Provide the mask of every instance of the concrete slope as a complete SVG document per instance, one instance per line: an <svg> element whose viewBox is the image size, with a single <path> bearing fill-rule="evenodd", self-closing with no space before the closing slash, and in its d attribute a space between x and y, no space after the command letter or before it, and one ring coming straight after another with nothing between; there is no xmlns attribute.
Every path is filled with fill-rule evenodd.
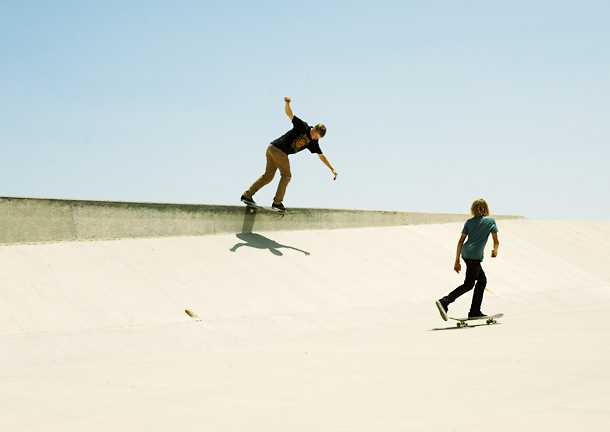
<svg viewBox="0 0 610 432"><path fill-rule="evenodd" d="M354 229L209 236L4 246L0 248L0 360L4 365L55 362L76 359L149 356L200 350L206 347L293 340L314 336L414 325L426 328L442 324L432 302L463 282L463 276L452 271L455 248L462 223ZM502 312L512 314L588 305L610 300L610 222L564 222L509 220L499 222L501 247L498 259L486 258L483 264L490 283L483 310L489 313ZM471 297L467 295L452 306L451 314L465 315ZM201 322L185 314L186 308L197 315Z"/></svg>
<svg viewBox="0 0 610 432"><path fill-rule="evenodd" d="M610 423L610 354L607 312L610 302L610 222L500 221L500 256L483 261L491 289L484 301L483 311L506 313L498 325L461 328L441 320L433 302L463 281L452 269L455 249L462 223L375 228L5 246L0 249L0 430L9 432L128 431L163 432L177 430L227 431L379 431L466 432L474 430L515 431L607 431ZM450 312L460 316L468 311L468 294L451 306ZM200 321L184 313L185 308L198 314Z"/></svg>

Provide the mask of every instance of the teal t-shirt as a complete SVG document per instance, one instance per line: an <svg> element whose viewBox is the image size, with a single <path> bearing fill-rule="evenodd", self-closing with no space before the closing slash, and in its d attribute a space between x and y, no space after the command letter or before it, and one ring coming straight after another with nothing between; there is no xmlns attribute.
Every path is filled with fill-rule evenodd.
<svg viewBox="0 0 610 432"><path fill-rule="evenodd" d="M490 233L497 233L498 229L495 221L492 217L486 216L482 216L478 217L473 217L466 222L462 231L462 234L467 234L467 239L462 248L461 254L462 258L466 259L483 260L484 256L484 250Z"/></svg>

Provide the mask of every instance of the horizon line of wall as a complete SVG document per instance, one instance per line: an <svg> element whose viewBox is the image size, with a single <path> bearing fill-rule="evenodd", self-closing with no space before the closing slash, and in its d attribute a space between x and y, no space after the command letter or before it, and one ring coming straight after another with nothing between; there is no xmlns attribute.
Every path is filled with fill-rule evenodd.
<svg viewBox="0 0 610 432"><path fill-rule="evenodd" d="M4 245L52 242L183 236L197 236L262 232L309 230L321 230L464 222L471 216L467 214L410 212L336 209L292 208L294 212L281 218L274 212L262 210L252 213L244 206L105 201L65 199L14 197L0 197L0 244ZM524 219L524 216L506 215L491 215L497 219Z"/></svg>

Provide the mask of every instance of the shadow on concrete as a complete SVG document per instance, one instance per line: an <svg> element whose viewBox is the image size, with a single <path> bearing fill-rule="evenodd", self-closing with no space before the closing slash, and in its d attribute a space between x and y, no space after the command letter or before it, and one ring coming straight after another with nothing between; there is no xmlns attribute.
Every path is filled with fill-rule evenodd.
<svg viewBox="0 0 610 432"><path fill-rule="evenodd" d="M428 330L429 331L441 331L456 330L460 330L474 328L475 326L474 325L470 326L464 327L451 326L453 327L435 328Z"/></svg>
<svg viewBox="0 0 610 432"><path fill-rule="evenodd" d="M455 326L443 328L437 328L431 329L428 331L436 331L455 330L472 329L478 327L484 327L497 325L501 325L500 321L499 323L489 325L484 323L482 324L470 324L467 326L459 327Z"/></svg>
<svg viewBox="0 0 610 432"><path fill-rule="evenodd" d="M242 227L242 233L252 233L252 231L256 218L257 211L252 212L250 212L250 208L246 206L244 213L244 219Z"/></svg>
<svg viewBox="0 0 610 432"><path fill-rule="evenodd" d="M281 256L284 254L278 249L285 248L295 250L303 253L306 255L310 255L310 253L290 246L280 244L259 234L244 232L246 233L235 234L239 239L244 241L246 243L238 243L230 249L233 253L234 252L241 247L250 247L258 249L266 249L276 256Z"/></svg>

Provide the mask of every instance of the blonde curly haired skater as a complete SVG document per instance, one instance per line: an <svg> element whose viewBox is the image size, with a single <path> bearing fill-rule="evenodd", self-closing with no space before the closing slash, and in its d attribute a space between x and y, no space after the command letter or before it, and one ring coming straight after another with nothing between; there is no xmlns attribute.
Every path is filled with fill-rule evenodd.
<svg viewBox="0 0 610 432"><path fill-rule="evenodd" d="M490 214L488 205L485 200L481 199L479 199L474 201L471 207L471 213L474 217L489 216Z"/></svg>

